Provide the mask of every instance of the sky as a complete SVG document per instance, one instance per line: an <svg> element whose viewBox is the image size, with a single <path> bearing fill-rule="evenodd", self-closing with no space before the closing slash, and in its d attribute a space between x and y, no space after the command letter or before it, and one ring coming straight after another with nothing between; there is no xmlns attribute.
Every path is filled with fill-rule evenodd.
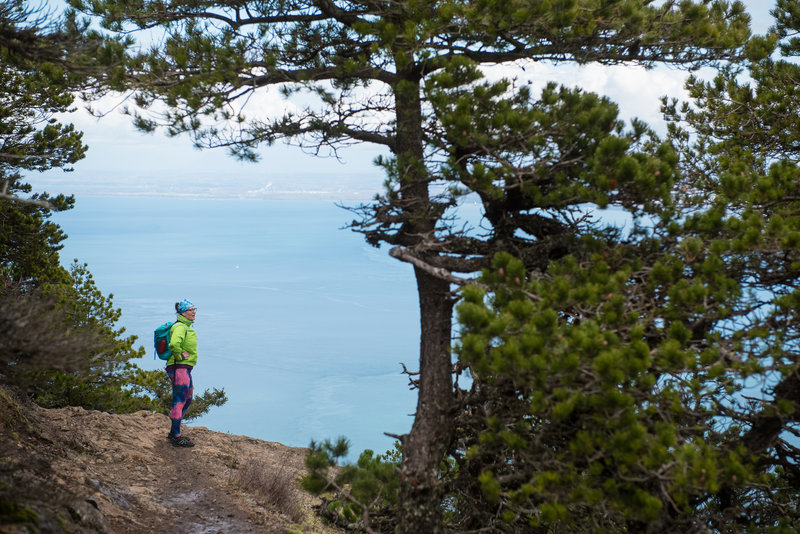
<svg viewBox="0 0 800 534"><path fill-rule="evenodd" d="M74 165L74 171L69 173L58 170L27 176L35 191L84 195L180 195L215 198L310 198L336 201L367 200L380 190L385 174L372 163L382 151L370 145L356 145L342 151L339 159L311 155L296 147L280 143L260 150L261 160L257 163L238 162L223 149L201 150L194 148L190 139L184 136L171 138L160 132L145 135L134 128L129 117L120 112L125 103L123 95L115 95L100 102L98 107L107 113L101 118L95 118L79 106L77 111L59 119L75 124L84 134L84 142L89 146L88 157ZM685 97L683 85L688 72L668 67L661 67L650 70L629 66L604 67L597 65L564 68L538 63L522 69L503 70L528 79L536 89L551 81L607 95L619 105L621 118L628 120L634 117L644 120L658 131L664 131L659 109L661 96ZM746 0L745 4L753 17L753 33L764 33L773 22L768 12L775 4L775 0ZM273 87L259 94L259 103L263 108L276 109L292 105L283 100Z"/></svg>

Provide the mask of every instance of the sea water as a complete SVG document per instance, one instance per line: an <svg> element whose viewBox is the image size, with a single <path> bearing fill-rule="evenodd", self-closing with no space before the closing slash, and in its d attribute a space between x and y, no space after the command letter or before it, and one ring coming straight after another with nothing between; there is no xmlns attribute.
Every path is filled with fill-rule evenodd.
<svg viewBox="0 0 800 534"><path fill-rule="evenodd" d="M223 200L135 197L81 197L73 210L53 215L53 220L69 234L60 256L66 266L74 258L87 263L101 292L113 294L115 306L122 309L121 325L147 349L147 357L135 361L144 369L161 369L164 363L153 359L152 334L155 327L174 318L174 302L187 298L197 306L198 362L193 373L195 389L224 388L229 402L189 424L296 446L344 435L352 441L351 457L367 447L381 453L392 447L394 441L382 433L405 434L410 428L416 399L400 364L416 369L418 359L419 313L412 267L389 257L386 249L371 248L360 235L344 228L353 214L326 200Z"/></svg>

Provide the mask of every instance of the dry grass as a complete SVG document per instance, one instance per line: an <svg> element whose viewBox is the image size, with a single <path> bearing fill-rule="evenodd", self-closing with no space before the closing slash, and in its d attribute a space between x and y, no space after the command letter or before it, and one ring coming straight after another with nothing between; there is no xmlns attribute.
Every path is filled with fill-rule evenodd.
<svg viewBox="0 0 800 534"><path fill-rule="evenodd" d="M254 495L261 504L285 515L294 522L300 522L305 517L301 504L296 475L286 467L283 461L276 465L257 458L248 458L244 460L235 462L236 467L233 473L231 480L234 485L249 493Z"/></svg>

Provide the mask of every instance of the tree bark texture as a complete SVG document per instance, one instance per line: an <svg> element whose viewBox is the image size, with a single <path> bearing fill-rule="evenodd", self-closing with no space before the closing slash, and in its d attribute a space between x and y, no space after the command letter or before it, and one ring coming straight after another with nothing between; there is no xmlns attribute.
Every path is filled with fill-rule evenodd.
<svg viewBox="0 0 800 534"><path fill-rule="evenodd" d="M448 282L415 268L419 296L421 325L420 376L417 408L412 429L403 444L403 461L401 466L399 496L399 532L406 534L434 534L443 532L441 502L442 498L441 491L437 478L438 468L452 436L452 381L450 347L452 312L453 306Z"/></svg>
<svg viewBox="0 0 800 534"><path fill-rule="evenodd" d="M450 283L414 266L419 299L421 325L418 402L412 429L403 442L403 460L401 465L398 508L399 532L406 534L434 534L442 532L441 492L437 480L438 468L451 437L452 378L450 349L453 303L450 292ZM411 64L404 70L399 70L399 82L393 87L397 122L396 154L400 163L401 203L406 218L400 231L399 242L412 247L422 241L435 230L436 219L430 211L429 178L424 161L420 76Z"/></svg>

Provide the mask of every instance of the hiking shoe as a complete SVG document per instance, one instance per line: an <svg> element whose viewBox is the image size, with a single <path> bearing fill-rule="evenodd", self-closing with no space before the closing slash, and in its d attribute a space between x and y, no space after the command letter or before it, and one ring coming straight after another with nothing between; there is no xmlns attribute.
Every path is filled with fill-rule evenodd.
<svg viewBox="0 0 800 534"><path fill-rule="evenodd" d="M173 445L177 447L192 447L196 445L189 439L183 436L177 436L169 435L168 438Z"/></svg>

